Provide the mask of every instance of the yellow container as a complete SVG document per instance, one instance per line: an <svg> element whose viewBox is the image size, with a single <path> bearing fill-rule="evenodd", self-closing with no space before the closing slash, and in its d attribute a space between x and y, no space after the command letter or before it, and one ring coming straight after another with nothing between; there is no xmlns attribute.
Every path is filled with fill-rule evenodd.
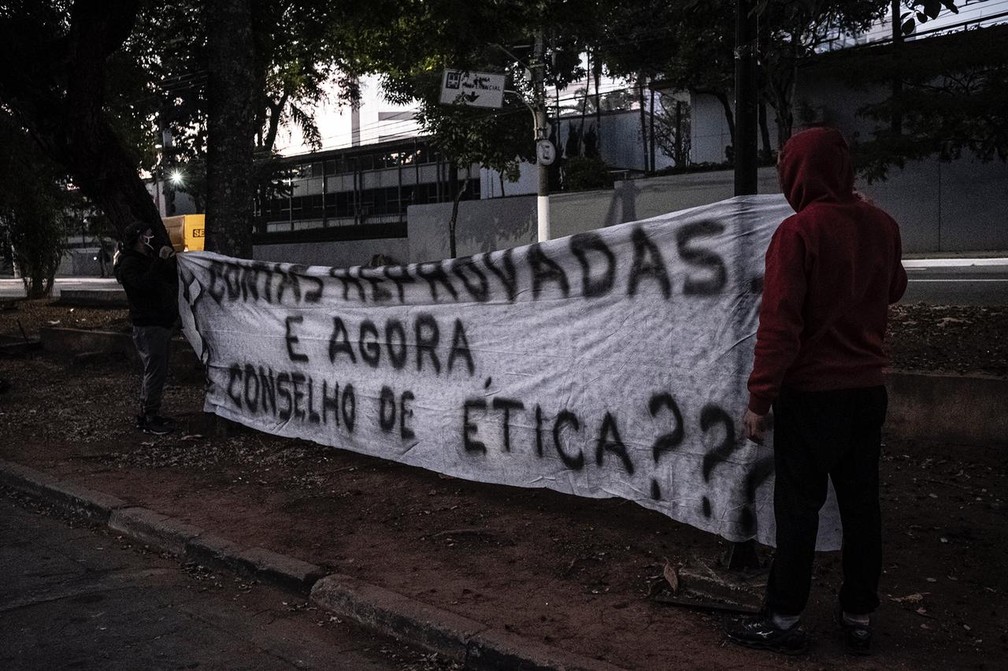
<svg viewBox="0 0 1008 671"><path fill-rule="evenodd" d="M163 218L163 222L169 234L172 245L176 252L195 251L202 251L204 247L204 236L205 214L188 214L168 217Z"/></svg>

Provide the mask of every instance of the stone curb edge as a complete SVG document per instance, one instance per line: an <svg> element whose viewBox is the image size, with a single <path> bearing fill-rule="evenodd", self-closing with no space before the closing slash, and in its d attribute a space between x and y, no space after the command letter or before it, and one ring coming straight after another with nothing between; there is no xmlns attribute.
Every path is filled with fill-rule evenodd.
<svg viewBox="0 0 1008 671"><path fill-rule="evenodd" d="M564 651L502 629L497 629L406 596L346 575L328 573L321 567L262 548L244 548L224 538L146 508L132 506L121 499L88 489L45 473L11 462L0 460L0 484L50 505L67 514L106 526L111 530L184 559L215 569L232 571L310 598L314 603L335 614L347 617L366 627L410 644L440 653L462 663L464 668L486 671L620 671L620 667Z"/></svg>

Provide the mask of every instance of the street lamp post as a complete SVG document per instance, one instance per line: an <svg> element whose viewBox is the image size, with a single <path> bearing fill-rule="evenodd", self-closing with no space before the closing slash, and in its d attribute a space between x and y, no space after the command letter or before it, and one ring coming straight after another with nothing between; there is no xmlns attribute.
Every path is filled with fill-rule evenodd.
<svg viewBox="0 0 1008 671"><path fill-rule="evenodd" d="M545 99L545 46L543 32L540 28L536 33L533 49L533 61L525 66L533 89L533 99L531 104L519 95L519 99L532 112L534 141L536 145L536 162L538 170L537 209L537 241L542 242L550 239L549 176L549 167L556 159L556 149L550 139L550 126L547 119ZM524 65L523 61L502 45L496 43L495 46L519 63ZM504 92L517 95L513 90Z"/></svg>

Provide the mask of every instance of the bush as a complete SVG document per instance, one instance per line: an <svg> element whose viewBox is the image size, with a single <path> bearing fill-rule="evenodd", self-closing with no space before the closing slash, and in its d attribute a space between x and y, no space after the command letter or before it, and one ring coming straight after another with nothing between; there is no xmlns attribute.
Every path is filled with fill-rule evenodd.
<svg viewBox="0 0 1008 671"><path fill-rule="evenodd" d="M612 188L614 179L608 165L599 158L576 157L567 159L564 169L564 191L580 191Z"/></svg>

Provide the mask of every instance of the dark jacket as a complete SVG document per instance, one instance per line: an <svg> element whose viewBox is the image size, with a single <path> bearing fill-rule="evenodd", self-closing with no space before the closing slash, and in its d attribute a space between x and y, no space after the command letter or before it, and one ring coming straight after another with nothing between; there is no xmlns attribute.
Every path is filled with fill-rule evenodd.
<svg viewBox="0 0 1008 671"><path fill-rule="evenodd" d="M795 135L782 148L779 163L780 186L796 213L783 222L774 234L766 254L766 270L753 369L749 382L749 408L758 415L767 414L782 385L802 391L858 388L882 384L887 358L883 349L888 307L902 296L908 281L901 263L901 243L898 225L888 214L858 196L853 189L853 171L848 147L838 130L817 127Z"/></svg>
<svg viewBox="0 0 1008 671"><path fill-rule="evenodd" d="M150 326L173 327L178 317L178 284L176 262L174 258L163 260L156 256L141 253L131 249L123 249L115 266L115 276L126 292L131 320L134 326Z"/></svg>

